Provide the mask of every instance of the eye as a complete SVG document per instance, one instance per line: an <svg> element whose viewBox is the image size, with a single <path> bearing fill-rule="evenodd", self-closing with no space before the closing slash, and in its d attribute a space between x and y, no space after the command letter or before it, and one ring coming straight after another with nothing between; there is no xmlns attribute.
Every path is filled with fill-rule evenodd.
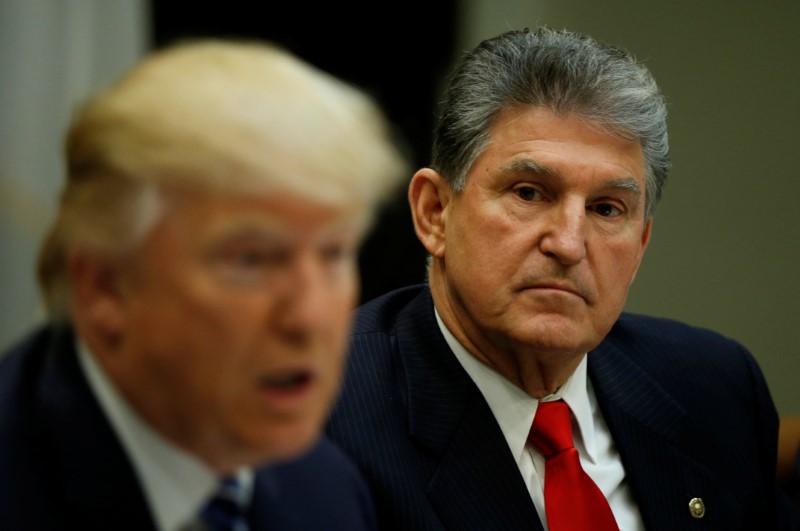
<svg viewBox="0 0 800 531"><path fill-rule="evenodd" d="M332 242L319 248L319 255L323 265L330 272L340 272L346 270L355 264L356 260L357 248L355 243L343 242Z"/></svg>
<svg viewBox="0 0 800 531"><path fill-rule="evenodd" d="M616 206L610 203L600 203L595 205L590 208L599 215L603 217L611 218L616 217L622 214L622 210Z"/></svg>
<svg viewBox="0 0 800 531"><path fill-rule="evenodd" d="M251 242L230 242L215 250L211 257L210 263L218 276L226 282L233 285L251 286L265 281L279 270L285 267L291 259L291 254L289 249L282 246L265 245Z"/></svg>
<svg viewBox="0 0 800 531"><path fill-rule="evenodd" d="M229 258L231 264L244 269L257 268L280 265L288 260L288 252L280 250L269 250L252 248L254 249L244 249L238 250L232 253Z"/></svg>
<svg viewBox="0 0 800 531"><path fill-rule="evenodd" d="M338 244L334 244L323 247L321 251L321 255L326 262L336 262L341 260L346 257L348 253L348 249L344 245Z"/></svg>
<svg viewBox="0 0 800 531"><path fill-rule="evenodd" d="M523 185L514 189L515 194L524 201L533 201L540 197L541 193L535 188L531 186L527 185Z"/></svg>

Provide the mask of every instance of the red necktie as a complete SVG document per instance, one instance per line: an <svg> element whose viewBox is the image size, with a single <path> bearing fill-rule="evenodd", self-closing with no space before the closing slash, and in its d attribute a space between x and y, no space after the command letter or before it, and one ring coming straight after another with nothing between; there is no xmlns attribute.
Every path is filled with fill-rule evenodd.
<svg viewBox="0 0 800 531"><path fill-rule="evenodd" d="M573 444L570 412L566 402L560 400L551 402L539 402L538 407L528 439L542 454L545 458L544 494L546 515L550 531L618 531L618 527L607 501L598 487L581 467L578 453Z"/></svg>

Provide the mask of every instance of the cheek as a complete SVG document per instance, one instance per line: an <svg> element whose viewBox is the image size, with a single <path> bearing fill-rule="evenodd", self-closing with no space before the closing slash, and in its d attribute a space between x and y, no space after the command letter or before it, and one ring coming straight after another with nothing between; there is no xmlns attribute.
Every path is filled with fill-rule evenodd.
<svg viewBox="0 0 800 531"><path fill-rule="evenodd" d="M508 269L515 249L519 247L518 241L522 237L506 221L503 217L476 208L473 212L467 215L463 210L451 217L452 223L447 227L446 240L446 265L453 273L462 269L471 279L469 284L482 283L497 275L500 269Z"/></svg>
<svg viewBox="0 0 800 531"><path fill-rule="evenodd" d="M327 353L335 363L342 363L346 352L348 341L352 326L353 315L355 300L348 299L332 310L334 317L329 328L327 335L327 343L326 347Z"/></svg>
<svg viewBox="0 0 800 531"><path fill-rule="evenodd" d="M358 292L358 282L355 276L348 286L342 286L341 290L336 290L330 302L328 310L330 319L325 336L322 355L327 357L329 365L340 370L344 363L348 341L352 326L353 314L357 302Z"/></svg>
<svg viewBox="0 0 800 531"><path fill-rule="evenodd" d="M189 340L200 351L218 351L236 352L241 349L242 344L252 341L252 336L258 328L258 322L263 314L263 310L248 300L233 300L227 296L211 299L196 299L182 306L183 316L176 323L186 335L190 336Z"/></svg>
<svg viewBox="0 0 800 531"><path fill-rule="evenodd" d="M327 353L327 362L325 365L323 380L324 397L320 404L325 409L329 408L333 400L338 393L343 380L346 352L347 351L343 348L336 351Z"/></svg>
<svg viewBox="0 0 800 531"><path fill-rule="evenodd" d="M616 306L623 306L636 273L641 256L641 250L628 245L624 246L611 247L606 250L604 261L595 268L595 272L598 282L603 288L601 296L605 297L608 302Z"/></svg>
<svg viewBox="0 0 800 531"><path fill-rule="evenodd" d="M644 254L644 246L637 241L635 244L628 245L625 249L621 250L619 254L624 262L620 269L625 271L624 283L629 288L638 270L638 269Z"/></svg>
<svg viewBox="0 0 800 531"><path fill-rule="evenodd" d="M186 267L178 271L167 271L165 267L160 274L153 274L150 281L139 286L140 296L135 296L139 314L149 314L154 323L168 323L182 331L189 326L194 334L201 334L206 330L203 325L215 327L215 323L224 322L229 314L237 309L239 303L237 298L220 289L208 279L208 275L191 267Z"/></svg>
<svg viewBox="0 0 800 531"><path fill-rule="evenodd" d="M334 321L336 321L340 327L348 328L347 324L351 320L354 309L358 303L358 299L360 292L360 274L357 266L354 261L343 273L342 276L331 281L327 288L329 296L326 299L326 303L330 311Z"/></svg>

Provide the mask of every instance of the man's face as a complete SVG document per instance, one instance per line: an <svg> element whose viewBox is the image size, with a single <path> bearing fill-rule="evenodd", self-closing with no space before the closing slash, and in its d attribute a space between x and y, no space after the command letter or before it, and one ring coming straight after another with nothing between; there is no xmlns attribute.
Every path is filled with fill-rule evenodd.
<svg viewBox="0 0 800 531"><path fill-rule="evenodd" d="M456 335L501 373L512 373L533 357L546 364L581 354L595 347L606 335L621 312L649 238L649 224L644 221L645 194L644 163L640 145L611 134L572 115L558 116L544 108L509 109L499 114L491 131L490 141L469 172L463 193L451 194L441 213L444 245L433 256L443 259L443 294L436 303L441 313L450 314L449 325L456 328Z"/></svg>
<svg viewBox="0 0 800 531"><path fill-rule="evenodd" d="M341 211L286 194L275 194L267 197L225 196L185 192L168 195L166 212L124 269L120 292L123 322L120 352L110 366L115 381L144 417L171 440L185 447L219 469L291 457L304 450L315 440L339 388L345 343L357 294L356 248L361 232L360 221Z"/></svg>

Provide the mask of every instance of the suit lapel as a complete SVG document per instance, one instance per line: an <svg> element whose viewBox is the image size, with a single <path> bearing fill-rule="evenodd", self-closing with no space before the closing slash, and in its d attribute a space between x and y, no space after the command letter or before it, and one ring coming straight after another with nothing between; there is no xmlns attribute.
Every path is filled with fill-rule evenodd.
<svg viewBox="0 0 800 531"><path fill-rule="evenodd" d="M279 502L278 487L274 474L266 467L256 471L253 495L247 518L251 530L270 529L274 530L285 529L298 529L299 525L294 521L292 517Z"/></svg>
<svg viewBox="0 0 800 531"><path fill-rule="evenodd" d="M714 474L681 449L689 427L685 410L651 376L607 339L595 350L589 354L589 373L599 406L608 425L625 468L627 479L640 510L645 526L648 530L666 530L683 529L690 525L692 529L710 529L714 519L695 520L690 516L689 501L694 498L712 499L719 488L718 481Z"/></svg>
<svg viewBox="0 0 800 531"><path fill-rule="evenodd" d="M438 329L429 292L425 290L404 311L398 320L397 337L407 380L409 415L409 432L412 439L436 459L436 467L428 486L428 498L447 529L541 529L539 518L502 433L482 395L455 358ZM589 373L600 407L622 459L628 481L647 530L714 529L713 514L697 521L690 516L689 502L693 497L714 500L720 488L718 477L685 450L691 447L692 428L685 410L657 382L608 338L589 355Z"/></svg>
<svg viewBox="0 0 800 531"><path fill-rule="evenodd" d="M72 334L66 330L55 334L53 346L46 359L43 376L38 390L46 423L52 442L53 452L67 508L82 525L82 529L129 529L146 530L155 528L149 509L130 462L90 390L77 361Z"/></svg>
<svg viewBox="0 0 800 531"><path fill-rule="evenodd" d="M447 529L526 529L541 530L541 524L518 468L499 427L482 395L452 353L441 334L435 319L430 293L427 289L406 308L398 321L397 338L407 380L407 402L409 406L409 430L411 438L436 460L436 465L426 494Z"/></svg>

